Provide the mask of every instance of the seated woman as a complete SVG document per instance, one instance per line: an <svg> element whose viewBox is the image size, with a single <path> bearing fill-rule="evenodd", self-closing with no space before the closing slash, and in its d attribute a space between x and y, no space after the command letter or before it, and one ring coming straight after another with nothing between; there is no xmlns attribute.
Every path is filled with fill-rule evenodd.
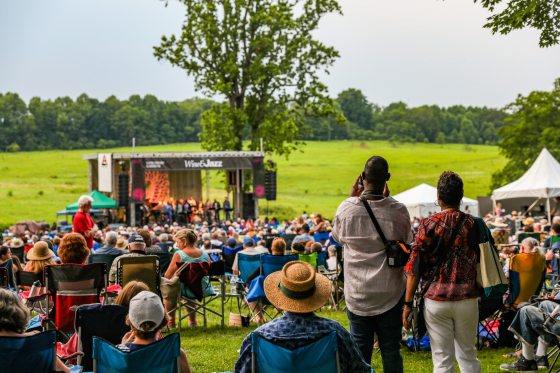
<svg viewBox="0 0 560 373"><path fill-rule="evenodd" d="M17 295L5 289L0 289L0 336L5 337L24 337L36 334L38 332L25 332L30 317L30 313ZM69 372L69 368L63 364L61 360L55 357L56 370L68 373Z"/></svg>
<svg viewBox="0 0 560 373"><path fill-rule="evenodd" d="M14 274L23 269L22 268L22 267L18 257L16 256L12 256L11 249L7 246L0 246L0 264L3 264L9 260L12 259L12 263L13 271Z"/></svg>
<svg viewBox="0 0 560 373"><path fill-rule="evenodd" d="M171 279L182 263L211 262L207 253L195 246L198 239L197 234L193 231L189 229L180 229L174 237L178 251L174 253L169 266L165 274L166 278ZM202 277L202 288L204 296L214 295L214 291L210 283L208 276ZM187 298L194 299L195 297L192 291L181 283L181 295ZM189 315L190 326L197 326L196 313L192 311ZM168 312L173 309L175 305L167 299L164 299L165 307ZM175 327L175 312L170 313L169 327Z"/></svg>
<svg viewBox="0 0 560 373"><path fill-rule="evenodd" d="M53 259L55 255L53 251L49 249L47 243L43 241L38 241L33 247L27 254L27 262L24 268L24 271L33 273L38 274L43 273L44 267L48 265L52 265L56 264L55 260Z"/></svg>
<svg viewBox="0 0 560 373"><path fill-rule="evenodd" d="M159 297L154 293L147 291L142 291L130 300L129 313L127 317L127 324L131 327L131 331L124 336L121 344L115 347L123 351L133 351L139 349L156 341L156 337L159 331L166 326L167 322L166 313ZM180 373L190 373L191 371L185 352L181 348L180 355Z"/></svg>
<svg viewBox="0 0 560 373"><path fill-rule="evenodd" d="M62 264L70 263L75 264L83 264L87 261L90 251L87 246L86 242L82 235L78 233L70 233L64 236L62 240L58 249L58 254Z"/></svg>

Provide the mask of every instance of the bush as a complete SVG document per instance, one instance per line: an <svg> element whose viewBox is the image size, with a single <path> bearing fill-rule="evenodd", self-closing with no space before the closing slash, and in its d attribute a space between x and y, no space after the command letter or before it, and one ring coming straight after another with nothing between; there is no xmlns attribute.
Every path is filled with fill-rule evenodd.
<svg viewBox="0 0 560 373"><path fill-rule="evenodd" d="M9 152L13 153L18 152L22 149L20 147L18 143L13 142L15 143L11 143L8 147L7 145L6 151Z"/></svg>

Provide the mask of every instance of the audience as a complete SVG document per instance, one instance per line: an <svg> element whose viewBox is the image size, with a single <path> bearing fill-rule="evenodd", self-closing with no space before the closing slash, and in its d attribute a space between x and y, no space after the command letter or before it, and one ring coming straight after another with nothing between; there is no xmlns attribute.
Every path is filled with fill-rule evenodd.
<svg viewBox="0 0 560 373"><path fill-rule="evenodd" d="M118 234L115 232L111 231L106 234L105 239L105 246L102 247L95 251L94 254L102 254L115 255L119 255L123 254L123 251L115 247L117 243L118 239Z"/></svg>

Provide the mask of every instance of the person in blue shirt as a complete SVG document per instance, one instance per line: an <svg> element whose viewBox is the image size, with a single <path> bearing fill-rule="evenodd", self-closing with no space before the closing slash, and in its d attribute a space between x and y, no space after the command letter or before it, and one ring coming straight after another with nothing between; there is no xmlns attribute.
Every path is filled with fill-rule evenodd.
<svg viewBox="0 0 560 373"><path fill-rule="evenodd" d="M106 234L105 240L106 244L106 245L98 249L94 252L94 256L96 254L101 254L120 255L124 252L114 246L116 245L118 238L118 234L115 232L111 231Z"/></svg>
<svg viewBox="0 0 560 373"><path fill-rule="evenodd" d="M277 308L285 311L283 316L257 328L254 332L275 344L288 349L294 349L308 344L336 330L341 373L371 373L370 365L365 362L352 336L342 325L335 321L317 316L314 312L326 304L330 296L331 290L331 282L324 276L316 272L310 264L300 261L294 261L286 264L281 271L274 272L267 277L264 282L264 289L268 300ZM251 334L245 338L242 344L239 357L235 365L235 373L246 373L251 372L252 358L252 349Z"/></svg>

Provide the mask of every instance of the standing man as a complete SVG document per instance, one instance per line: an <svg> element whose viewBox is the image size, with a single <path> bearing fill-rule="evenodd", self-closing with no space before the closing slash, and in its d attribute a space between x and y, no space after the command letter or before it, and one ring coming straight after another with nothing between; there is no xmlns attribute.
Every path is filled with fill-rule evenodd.
<svg viewBox="0 0 560 373"><path fill-rule="evenodd" d="M231 213L231 205L228 196L225 196L225 198L223 204L223 208L225 212L225 219L226 221L231 220L230 211Z"/></svg>
<svg viewBox="0 0 560 373"><path fill-rule="evenodd" d="M220 215L221 206L217 199L214 199L213 206L213 208L215 212L215 221L218 225L221 222Z"/></svg>
<svg viewBox="0 0 560 373"><path fill-rule="evenodd" d="M93 238L95 233L94 228L94 224L93 220L89 214L92 207L93 198L87 195L82 195L78 200L78 204L79 210L76 214L73 221L73 232L81 234L84 238L90 251L93 247Z"/></svg>
<svg viewBox="0 0 560 373"><path fill-rule="evenodd" d="M363 171L357 178L350 192L350 197L341 203L334 219L333 239L344 245L344 290L351 333L356 341L366 363L371 364L374 340L374 334L377 334L382 359L383 371L387 373L403 373L403 362L400 349L403 297L405 289L405 279L403 268L395 268L389 267L384 245L365 207L360 199L365 199L370 206L387 240L401 240L405 242L411 242L413 238L408 211L405 206L389 196L387 182L390 177L387 160L379 156L373 156L367 160Z"/></svg>

